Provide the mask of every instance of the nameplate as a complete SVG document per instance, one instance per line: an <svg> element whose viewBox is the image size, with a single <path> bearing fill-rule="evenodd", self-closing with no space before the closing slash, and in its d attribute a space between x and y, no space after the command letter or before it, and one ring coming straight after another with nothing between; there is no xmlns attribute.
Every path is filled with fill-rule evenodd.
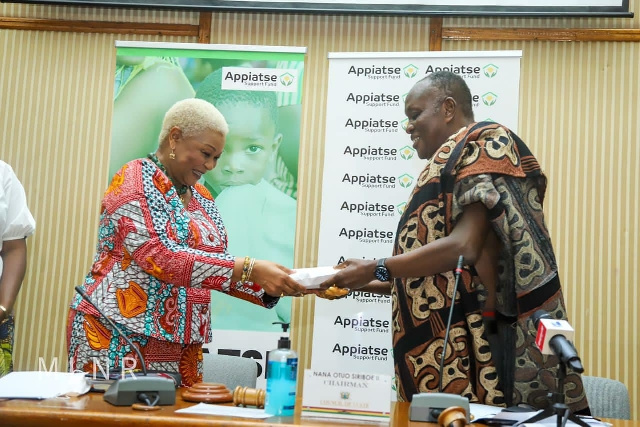
<svg viewBox="0 0 640 427"><path fill-rule="evenodd" d="M306 369L305 373L302 400L302 417L340 418L353 419L377 422L389 422L391 402L389 394L391 377L387 375L355 372L321 371Z"/></svg>

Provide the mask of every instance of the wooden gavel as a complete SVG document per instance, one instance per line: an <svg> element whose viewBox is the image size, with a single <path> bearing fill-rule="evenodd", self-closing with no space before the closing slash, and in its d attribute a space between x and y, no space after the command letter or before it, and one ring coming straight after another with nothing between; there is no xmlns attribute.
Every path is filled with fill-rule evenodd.
<svg viewBox="0 0 640 427"><path fill-rule="evenodd" d="M259 389L251 388L247 387L237 386L233 393L233 402L235 406L255 406L258 408L264 408L265 400L265 395L266 393L264 389Z"/></svg>
<svg viewBox="0 0 640 427"><path fill-rule="evenodd" d="M468 425L468 422L466 418L466 412L464 408L456 406L450 407L442 411L438 418L438 426L445 427L463 427Z"/></svg>

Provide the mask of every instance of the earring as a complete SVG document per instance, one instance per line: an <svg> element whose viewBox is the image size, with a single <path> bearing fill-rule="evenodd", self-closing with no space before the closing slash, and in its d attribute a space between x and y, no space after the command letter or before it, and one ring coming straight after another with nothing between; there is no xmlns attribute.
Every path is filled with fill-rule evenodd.
<svg viewBox="0 0 640 427"><path fill-rule="evenodd" d="M172 150L170 154L169 153L169 158L173 160L174 159L176 158L173 147Z"/></svg>

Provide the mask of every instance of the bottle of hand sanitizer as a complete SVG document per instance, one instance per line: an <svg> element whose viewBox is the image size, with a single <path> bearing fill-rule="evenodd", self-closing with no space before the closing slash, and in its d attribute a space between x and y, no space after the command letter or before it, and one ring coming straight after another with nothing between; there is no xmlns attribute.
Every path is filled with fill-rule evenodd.
<svg viewBox="0 0 640 427"><path fill-rule="evenodd" d="M269 352L268 356L265 407L265 413L276 416L292 416L294 412L296 396L298 358L296 353L290 349L290 340L287 334L289 324L284 322L274 322L274 324L281 324L285 335L280 338L278 342L278 348Z"/></svg>

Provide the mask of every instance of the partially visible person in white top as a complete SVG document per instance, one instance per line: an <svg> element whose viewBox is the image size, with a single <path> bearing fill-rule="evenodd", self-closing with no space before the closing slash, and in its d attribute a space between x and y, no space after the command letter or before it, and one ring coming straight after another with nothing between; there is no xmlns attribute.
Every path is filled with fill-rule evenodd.
<svg viewBox="0 0 640 427"><path fill-rule="evenodd" d="M11 167L6 163L0 160L0 377L10 372L13 368L12 364L14 320L12 310L26 271L27 250L26 238L35 232L35 221L28 208L24 189Z"/></svg>

